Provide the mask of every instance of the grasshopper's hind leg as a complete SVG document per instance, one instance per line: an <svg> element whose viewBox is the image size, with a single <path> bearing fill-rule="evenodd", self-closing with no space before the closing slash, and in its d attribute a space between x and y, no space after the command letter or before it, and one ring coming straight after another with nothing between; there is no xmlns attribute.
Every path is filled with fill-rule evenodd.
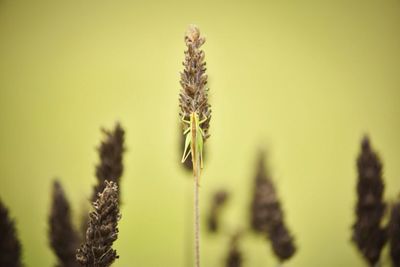
<svg viewBox="0 0 400 267"><path fill-rule="evenodd" d="M191 130L189 126L184 132L183 135L185 135Z"/></svg>
<svg viewBox="0 0 400 267"><path fill-rule="evenodd" d="M191 136L188 134L186 135L185 146L183 154L181 161L183 163L185 162L191 152L190 146L191 140Z"/></svg>
<svg viewBox="0 0 400 267"><path fill-rule="evenodd" d="M203 137L204 133L202 132L201 128L199 128L200 132L200 135L197 136L197 149L199 157L200 163L200 167L202 170L203 166L203 144L204 146Z"/></svg>

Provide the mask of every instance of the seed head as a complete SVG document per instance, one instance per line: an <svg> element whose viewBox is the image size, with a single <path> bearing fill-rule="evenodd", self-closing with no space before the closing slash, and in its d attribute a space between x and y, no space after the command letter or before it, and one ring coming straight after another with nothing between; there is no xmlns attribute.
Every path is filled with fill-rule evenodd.
<svg viewBox="0 0 400 267"><path fill-rule="evenodd" d="M225 265L227 267L241 267L243 262L243 258L242 253L239 248L239 242L241 234L240 232L239 232L232 235L231 238L228 254Z"/></svg>
<svg viewBox="0 0 400 267"><path fill-rule="evenodd" d="M387 232L385 228L381 227L381 222L384 215L386 205L383 200L384 183L382 177L382 164L377 154L373 151L368 137L364 137L361 143L361 152L358 158L357 163L358 174L357 189L358 200L356 206L356 221L353 226L353 235L352 239L368 263L373 266L379 261L380 255L387 238Z"/></svg>
<svg viewBox="0 0 400 267"><path fill-rule="evenodd" d="M15 228L15 222L11 219L10 219L8 210L3 204L0 199L0 266L15 267L22 267L21 260L21 245L18 239L17 234Z"/></svg>
<svg viewBox="0 0 400 267"><path fill-rule="evenodd" d="M185 38L184 38L187 49L185 52L185 59L183 63L184 69L181 73L181 78L180 83L182 88L180 93L180 97L179 101L181 110L180 115L181 118L188 119L191 113L197 113L200 120L207 119L201 126L207 138L208 136L209 124L211 116L211 111L210 106L208 103L208 94L206 68L205 54L201 47L205 43L205 38L201 36L198 27L194 25L190 25L185 34ZM188 127L186 124L184 127Z"/></svg>
<svg viewBox="0 0 400 267"><path fill-rule="evenodd" d="M227 191L223 190L218 190L218 191L214 193L213 197L209 214L207 219L208 229L209 231L214 233L218 231L220 227L219 228L220 215L223 207L229 197L229 195Z"/></svg>
<svg viewBox="0 0 400 267"><path fill-rule="evenodd" d="M118 222L120 218L118 199L118 188L115 182L111 182L105 181L105 188L98 196L97 200L93 204L94 211L90 213L88 227L86 234L86 241L77 252L76 257L77 261L83 266L88 267L109 267L118 257L116 251L112 247L113 242L118 238Z"/></svg>
<svg viewBox="0 0 400 267"><path fill-rule="evenodd" d="M262 234L265 234L271 242L272 248L275 254L281 262L289 259L295 254L296 250L294 239L286 225L284 220L284 216L280 201L279 201L274 184L268 174L264 163L265 161L265 157L264 153L260 153L254 186L253 198L251 210L251 221L253 230Z"/></svg>
<svg viewBox="0 0 400 267"><path fill-rule="evenodd" d="M121 177L123 173L123 154L125 150L124 141L125 131L118 122L113 131L102 129L105 136L105 138L102 142L98 150L100 162L96 167L96 172L97 184L95 185L92 197L93 202L97 199L98 193L102 192L105 186L104 180L113 181L119 186Z"/></svg>
<svg viewBox="0 0 400 267"><path fill-rule="evenodd" d="M400 201L397 201L392 207L388 230L389 235L390 253L391 260L394 267L400 267Z"/></svg>
<svg viewBox="0 0 400 267"><path fill-rule="evenodd" d="M51 247L58 259L57 267L74 267L79 266L75 258L76 250L79 246L79 237L71 221L71 213L70 206L60 182L56 180L53 184L52 203L51 211L49 219L49 238Z"/></svg>

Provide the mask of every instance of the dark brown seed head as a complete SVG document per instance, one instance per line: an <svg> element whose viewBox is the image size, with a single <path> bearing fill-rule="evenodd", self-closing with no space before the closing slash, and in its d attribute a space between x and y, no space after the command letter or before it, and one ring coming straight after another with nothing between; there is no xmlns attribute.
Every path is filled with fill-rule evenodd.
<svg viewBox="0 0 400 267"><path fill-rule="evenodd" d="M268 176L265 164L265 156L263 152L259 154L258 162L256 168L256 172L254 180L253 195L251 207L251 225L253 230L258 232L263 233L267 230L267 223L269 220L270 215L268 209L270 206L278 204L278 200L272 183Z"/></svg>
<svg viewBox="0 0 400 267"><path fill-rule="evenodd" d="M386 205L383 200L384 185L382 175L382 164L377 154L373 151L368 137L364 137L361 143L361 151L357 161L358 176L357 187L357 192L358 198L356 206L356 221L353 226L353 235L352 239L355 243L363 256L372 267L379 261L381 252L387 238L387 230L381 226L381 222L384 215Z"/></svg>
<svg viewBox="0 0 400 267"><path fill-rule="evenodd" d="M90 213L88 227L86 234L86 241L77 252L76 257L77 261L83 266L88 267L109 267L118 257L116 251L112 247L113 242L117 239L118 233L118 222L120 218L118 199L118 188L115 182L111 182L105 181L105 187L103 192L99 193L97 200L93 204L94 211Z"/></svg>
<svg viewBox="0 0 400 267"><path fill-rule="evenodd" d="M9 215L8 210L3 204L0 199L0 266L15 267L22 267L21 260L21 245L18 239L17 234L15 228L15 222L10 219Z"/></svg>
<svg viewBox="0 0 400 267"><path fill-rule="evenodd" d="M52 205L49 220L49 238L51 247L58 259L57 267L74 267L79 266L76 260L75 253L76 255L76 250L79 246L79 237L71 222L71 215L70 206L60 182L56 180L53 184L52 201Z"/></svg>
<svg viewBox="0 0 400 267"><path fill-rule="evenodd" d="M294 240L289 231L283 219L275 224L271 224L268 228L268 237L272 244L272 248L274 252L274 254L278 257L280 261L284 261L290 259L294 255L296 251L296 247L294 243Z"/></svg>
<svg viewBox="0 0 400 267"><path fill-rule="evenodd" d="M229 248L228 255L226 259L226 263L225 266L228 267L242 267L243 257L238 245L240 237L240 233L235 233L237 234L232 235Z"/></svg>
<svg viewBox="0 0 400 267"><path fill-rule="evenodd" d="M390 255L393 267L400 267L400 201L397 201L392 207L388 230L389 237L390 251Z"/></svg>
<svg viewBox="0 0 400 267"><path fill-rule="evenodd" d="M181 73L181 78L180 83L182 88L180 94L180 99L179 99L181 111L180 112L180 117L188 120L191 113L197 113L200 120L207 119L201 126L207 138L208 136L209 124L211 116L211 110L208 101L207 74L206 76L206 64L204 60L205 55L201 47L205 43L205 38L201 36L198 27L194 25L190 25L186 33L184 38L187 48L185 52L185 59L183 63L184 69ZM187 124L184 124L184 128L187 129Z"/></svg>
<svg viewBox="0 0 400 267"><path fill-rule="evenodd" d="M113 181L119 186L121 177L123 172L123 154L125 150L124 145L124 141L125 131L118 122L113 131L109 131L103 128L102 130L106 138L102 141L98 150L100 162L96 167L96 173L97 183L94 188L92 199L93 203L96 200L98 193L102 192L105 186L104 180Z"/></svg>
<svg viewBox="0 0 400 267"><path fill-rule="evenodd" d="M255 179L252 204L251 209L251 221L253 230L262 234L265 234L271 242L274 253L278 257L280 261L284 261L290 258L295 254L296 250L294 239L291 235L284 221L284 216L272 179L269 178L265 165L265 157L264 153L260 153Z"/></svg>
<svg viewBox="0 0 400 267"><path fill-rule="evenodd" d="M222 209L225 203L229 196L227 191L223 190L218 190L213 196L210 211L207 220L208 229L209 231L214 233L218 231L220 227L219 228L220 214Z"/></svg>

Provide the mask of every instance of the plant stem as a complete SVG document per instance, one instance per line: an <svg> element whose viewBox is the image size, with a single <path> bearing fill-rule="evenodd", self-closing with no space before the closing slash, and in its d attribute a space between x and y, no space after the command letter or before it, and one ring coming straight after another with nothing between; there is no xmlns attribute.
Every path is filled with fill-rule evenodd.
<svg viewBox="0 0 400 267"><path fill-rule="evenodd" d="M182 266L189 267L193 264L193 229L193 203L189 201L184 201L185 205L184 228L184 241L183 239L184 244L183 255L184 255L183 260L184 264ZM185 200L189 199L193 197L193 192L192 185L190 182L190 186L188 183L185 188L186 194L184 198Z"/></svg>
<svg viewBox="0 0 400 267"><path fill-rule="evenodd" d="M194 185L194 207L195 223L194 221L195 238L194 243L195 241L195 267L200 267L200 224L199 203L199 191L200 169L200 161L198 160L193 160ZM192 157L195 159L198 157Z"/></svg>
<svg viewBox="0 0 400 267"><path fill-rule="evenodd" d="M191 124L190 126L192 130L191 132L192 136L191 147L191 151L193 167L194 183L194 237L195 267L200 267L200 221L199 198L199 184L201 168L200 156L200 151L198 151L197 136L197 128L195 122L191 120Z"/></svg>

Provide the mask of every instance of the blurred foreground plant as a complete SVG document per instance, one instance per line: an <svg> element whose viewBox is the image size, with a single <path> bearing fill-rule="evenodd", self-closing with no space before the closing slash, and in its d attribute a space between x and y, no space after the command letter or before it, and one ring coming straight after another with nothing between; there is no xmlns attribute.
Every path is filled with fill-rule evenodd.
<svg viewBox="0 0 400 267"><path fill-rule="evenodd" d="M243 258L242 253L239 248L239 241L241 236L241 232L234 233L231 237L228 253L225 264L225 267L240 267L242 266Z"/></svg>
<svg viewBox="0 0 400 267"><path fill-rule="evenodd" d="M277 196L274 184L268 175L265 165L265 157L264 153L260 153L255 178L253 192L253 198L251 206L251 225L253 230L266 235L271 242L274 253L278 259L282 262L291 258L295 254L296 250L294 239L291 235L284 221L284 217L280 202Z"/></svg>
<svg viewBox="0 0 400 267"><path fill-rule="evenodd" d="M221 210L226 202L229 196L228 192L224 190L221 189L214 193L212 200L210 211L207 219L208 229L211 232L217 232L219 229L219 223Z"/></svg>
<svg viewBox="0 0 400 267"><path fill-rule="evenodd" d="M118 187L120 186L120 180L123 173L123 154L125 150L124 144L125 136L125 132L119 122L115 126L113 132L102 128L102 131L106 138L102 141L98 150L100 162L96 167L96 173L97 183L94 187L92 198L93 203L97 199L98 193L102 192L105 187L105 180L111 181L115 182ZM117 198L120 200L120 193Z"/></svg>
<svg viewBox="0 0 400 267"><path fill-rule="evenodd" d="M0 266L9 267L22 267L21 260L21 245L18 239L17 234L15 228L15 222L10 219L8 209L4 205L0 199Z"/></svg>
<svg viewBox="0 0 400 267"><path fill-rule="evenodd" d="M75 254L79 244L79 236L72 223L70 205L66 197L63 189L59 181L55 180L53 184L52 203L51 212L49 218L49 238L51 247L58 259L57 267L72 267L79 266L76 260Z"/></svg>
<svg viewBox="0 0 400 267"><path fill-rule="evenodd" d="M388 228L390 250L390 254L392 265L395 267L400 267L400 201L398 200L393 205L391 209L391 213Z"/></svg>
<svg viewBox="0 0 400 267"><path fill-rule="evenodd" d="M358 177L357 186L357 192L358 198L356 206L356 221L353 226L353 235L352 240L357 246L359 250L371 267L378 263L383 246L384 247L387 237L387 232L385 228L381 226L382 221L384 214L386 205L383 200L384 184L382 176L382 164L377 154L372 148L368 137L364 137L361 143L361 151L358 157L357 162Z"/></svg>

